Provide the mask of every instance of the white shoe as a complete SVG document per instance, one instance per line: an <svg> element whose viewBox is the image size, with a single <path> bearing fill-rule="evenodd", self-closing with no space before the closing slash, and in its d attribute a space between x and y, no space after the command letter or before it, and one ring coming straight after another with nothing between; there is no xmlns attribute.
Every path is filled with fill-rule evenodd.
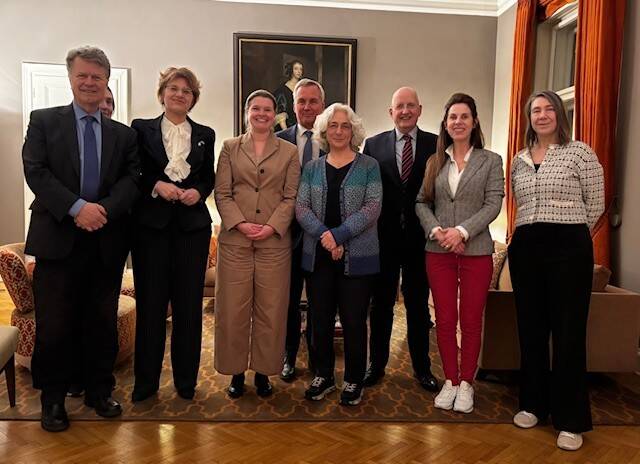
<svg viewBox="0 0 640 464"><path fill-rule="evenodd" d="M458 392L458 386L453 386L451 380L446 380L441 390L435 398L434 402L434 406L437 408L447 410L451 410L452 408Z"/></svg>
<svg viewBox="0 0 640 464"><path fill-rule="evenodd" d="M558 436L557 440L557 444L558 448L569 451L574 451L580 449L583 443L582 435L578 433L577 434L564 431L561 431Z"/></svg>
<svg viewBox="0 0 640 464"><path fill-rule="evenodd" d="M539 419L535 415L524 410L517 413L513 418L513 423L517 426L521 428L526 429L531 428L537 425Z"/></svg>
<svg viewBox="0 0 640 464"><path fill-rule="evenodd" d="M458 392L454 403L453 410L457 412L468 413L472 412L474 407L474 390L471 384L465 381L462 381L458 389Z"/></svg>

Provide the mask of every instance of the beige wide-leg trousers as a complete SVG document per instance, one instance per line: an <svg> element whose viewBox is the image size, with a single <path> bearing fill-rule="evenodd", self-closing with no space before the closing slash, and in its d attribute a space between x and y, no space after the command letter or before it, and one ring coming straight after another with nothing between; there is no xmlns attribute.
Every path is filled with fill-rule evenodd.
<svg viewBox="0 0 640 464"><path fill-rule="evenodd" d="M290 248L258 248L219 244L216 276L214 363L215 368L220 374L231 375L243 373L249 368L261 374L272 375L279 374L282 368L286 331L290 278L291 254Z"/></svg>

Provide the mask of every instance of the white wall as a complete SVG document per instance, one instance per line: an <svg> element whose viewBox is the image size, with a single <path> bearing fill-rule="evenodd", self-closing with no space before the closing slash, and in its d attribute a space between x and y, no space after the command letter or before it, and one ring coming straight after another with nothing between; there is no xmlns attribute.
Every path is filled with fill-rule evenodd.
<svg viewBox="0 0 640 464"><path fill-rule="evenodd" d="M494 91L494 99L492 119L492 132L490 148L503 157L505 170L506 164L508 144L510 100L512 77L513 53L516 13L517 7L513 5L499 16L497 22ZM500 214L490 227L493 239L505 242L506 238L507 218L505 202Z"/></svg>
<svg viewBox="0 0 640 464"><path fill-rule="evenodd" d="M627 4L622 71L622 78L618 119L617 150L617 193L621 198L622 226L612 232L612 263L614 280L624 288L640 292L640 183L638 179L640 172L640 44L640 7L637 1L628 0Z"/></svg>
<svg viewBox="0 0 640 464"><path fill-rule="evenodd" d="M154 96L159 71L170 65L191 66L203 83L202 98L192 113L194 120L214 127L220 141L233 135L233 32L256 32L351 37L358 38L357 94L357 111L363 117L368 133L373 134L391 127L387 112L391 93L400 85L411 85L417 88L425 108L421 122L423 129L434 130L441 117L441 109L450 94L456 91L464 91L476 97L486 133L490 142L494 89L496 18L464 16L225 3L203 0L168 1L96 0L90 3L78 0L1 0L0 5L0 152L3 167L0 171L0 243L23 240L22 172L20 154L22 142L21 61L62 63L68 49L85 44L100 45L107 53L113 66L131 67L131 117L151 117L160 113L160 108Z"/></svg>

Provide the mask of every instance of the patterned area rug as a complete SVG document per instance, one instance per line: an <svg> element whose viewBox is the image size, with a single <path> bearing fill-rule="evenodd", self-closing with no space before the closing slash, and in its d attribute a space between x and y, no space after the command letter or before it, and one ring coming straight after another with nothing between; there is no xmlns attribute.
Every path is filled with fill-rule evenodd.
<svg viewBox="0 0 640 464"><path fill-rule="evenodd" d="M298 379L293 384L287 384L273 376L275 394L267 399L261 399L255 393L252 373L247 378L247 391L241 399L231 401L224 391L230 379L213 371L213 315L210 310L205 310L203 347L199 383L194 401L184 400L177 396L173 387L168 346L166 352L160 390L157 395L141 403L133 404L130 400L133 383L133 361L129 360L116 369L117 386L113 396L122 402L124 412L119 420L185 421L386 421L510 423L517 406L517 388L513 379L476 382L475 408L472 414L462 414L433 408L433 395L421 389L411 375L412 370L406 342L406 327L403 308L399 306L396 311L390 362L382 383L365 391L363 402L357 407L343 407L338 404L339 392L334 392L323 401L311 402L304 399L303 393L311 378L306 369L301 369ZM593 418L595 424L640 424L640 376L631 374L590 376ZM26 369L17 368L17 407L9 408L3 374L0 387L0 419L38 420L40 415L39 392L31 388L31 375ZM77 398L69 398L66 403L71 420L93 420L100 419ZM431 349L434 374L442 380L442 371L435 341L435 330L431 330ZM342 344L340 340L336 342L337 368L337 383L342 384ZM167 330L172 330L168 321Z"/></svg>

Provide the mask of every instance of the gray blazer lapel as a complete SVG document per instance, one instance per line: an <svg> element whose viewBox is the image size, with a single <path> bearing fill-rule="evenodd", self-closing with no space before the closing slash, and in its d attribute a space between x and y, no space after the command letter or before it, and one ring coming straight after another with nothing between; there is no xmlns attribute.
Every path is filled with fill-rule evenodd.
<svg viewBox="0 0 640 464"><path fill-rule="evenodd" d="M447 161L441 169L436 179L436 188L439 184L441 186L440 188L447 194L450 199L453 199L454 197L449 184L448 177L450 167L449 160L447 157Z"/></svg>
<svg viewBox="0 0 640 464"><path fill-rule="evenodd" d="M471 154L469 160L461 177L457 188L456 195L463 190L465 186L469 181L477 172L481 166L485 163L487 159L486 155L482 149L474 149Z"/></svg>

